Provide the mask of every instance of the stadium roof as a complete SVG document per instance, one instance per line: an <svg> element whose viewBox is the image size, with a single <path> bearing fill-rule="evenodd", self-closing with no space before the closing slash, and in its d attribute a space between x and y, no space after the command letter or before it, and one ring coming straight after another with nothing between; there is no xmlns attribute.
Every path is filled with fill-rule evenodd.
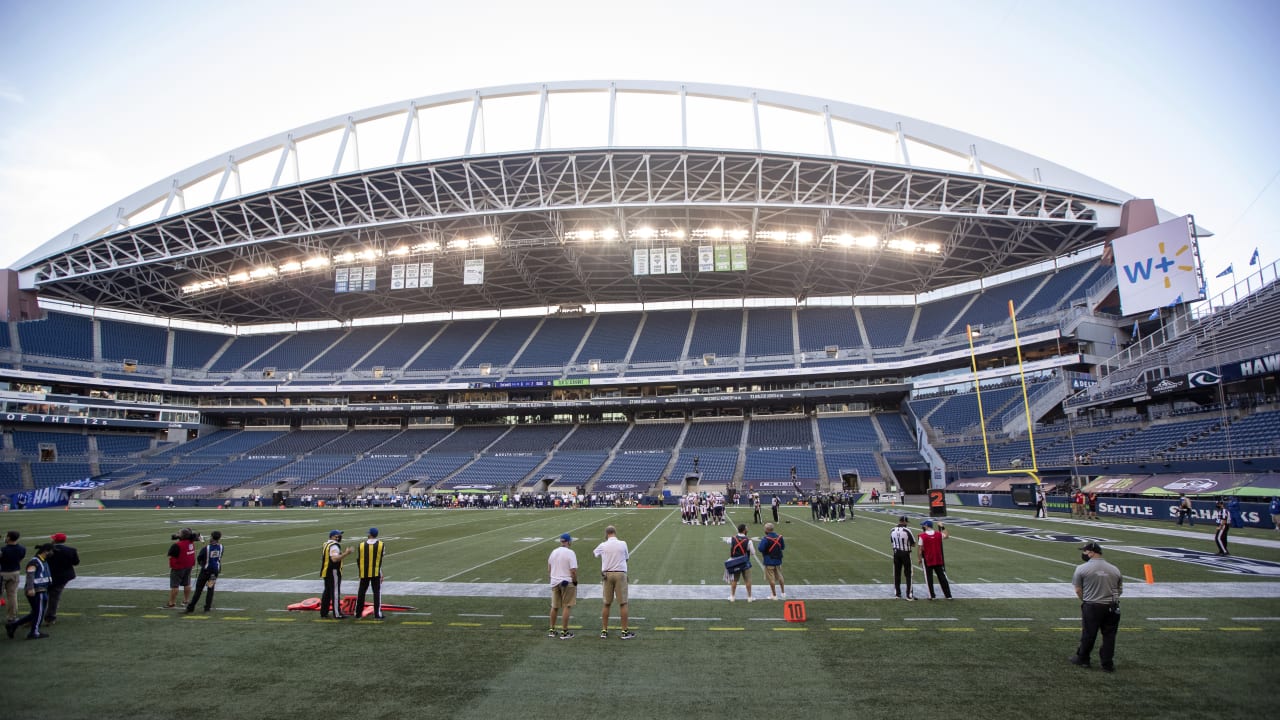
<svg viewBox="0 0 1280 720"><path fill-rule="evenodd" d="M749 298L917 294L1031 265L1095 246L1118 224L1120 206L1133 196L1046 160L949 128L836 101L739 87L655 82L578 81L476 89L372 108L290 130L228 152L140 190L80 223L19 261L20 284L46 298L116 310L231 325L552 306ZM418 288L403 289L405 265L424 272ZM359 267L362 289L339 287Z"/></svg>

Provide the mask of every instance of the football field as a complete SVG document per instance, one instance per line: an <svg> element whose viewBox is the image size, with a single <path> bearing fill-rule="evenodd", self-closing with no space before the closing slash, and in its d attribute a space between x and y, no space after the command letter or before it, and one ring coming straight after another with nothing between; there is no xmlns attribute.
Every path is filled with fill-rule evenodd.
<svg viewBox="0 0 1280 720"><path fill-rule="evenodd" d="M945 551L955 600L929 601L917 566L914 603L895 599L888 536L900 513L918 530L924 507L900 507L861 506L849 522L815 523L807 507L784 507L778 529L787 541L784 568L788 600L805 602L806 622L787 622L756 564L752 604L741 586L730 604L722 567L733 525L745 521L753 539L762 535L748 508L730 508L726 526L684 526L676 508L562 510L218 509L38 511L0 515L30 549L51 533L64 532L83 558L47 642L5 641L5 696L53 670L58 678L32 717L308 717L337 713L374 717L554 717L582 713L631 717L747 717L785 712L821 717L886 717L943 712L978 717L1079 717L1095 710L1099 691L1109 714L1150 718L1176 711L1226 717L1251 712L1274 685L1280 645L1280 534L1256 529L1233 530L1231 558L1215 557L1210 527L1122 520L1033 519L1028 512L951 508ZM412 607L375 620L321 620L316 612L289 612L287 605L320 595L320 549L331 529L342 529L351 548L375 525L386 544L384 602ZM1085 540L1096 540L1126 577L1114 675L1068 665L1079 635L1078 606L1069 582ZM183 527L224 534L225 558L213 613L166 611L169 537ZM630 547L632 641L621 641L615 606L608 640L601 638L599 562L591 552L612 523ZM548 639L547 556L565 531L573 535L582 581L569 641ZM343 594L356 593L354 557L347 559Z"/></svg>

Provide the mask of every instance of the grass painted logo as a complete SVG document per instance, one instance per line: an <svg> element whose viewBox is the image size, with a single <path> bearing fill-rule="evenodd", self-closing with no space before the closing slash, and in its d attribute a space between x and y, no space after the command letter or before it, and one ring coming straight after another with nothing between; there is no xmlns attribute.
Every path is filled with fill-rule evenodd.
<svg viewBox="0 0 1280 720"><path fill-rule="evenodd" d="M1163 281L1163 285L1166 289L1172 287L1170 276L1173 271L1188 272L1194 272L1194 267L1191 263L1190 255L1182 256L1191 251L1191 245L1184 243L1170 257L1166 250L1165 242L1158 242L1159 261L1153 256L1132 263L1122 268L1127 281L1131 284L1145 283L1152 279L1156 270L1160 272Z"/></svg>

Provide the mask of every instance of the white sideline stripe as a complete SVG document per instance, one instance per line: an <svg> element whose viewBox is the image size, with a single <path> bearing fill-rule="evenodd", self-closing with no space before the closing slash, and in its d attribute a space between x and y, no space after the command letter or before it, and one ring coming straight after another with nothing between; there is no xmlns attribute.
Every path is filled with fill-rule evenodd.
<svg viewBox="0 0 1280 720"><path fill-rule="evenodd" d="M1280 621L1280 617L1232 617L1231 619L1235 621Z"/></svg>
<svg viewBox="0 0 1280 720"><path fill-rule="evenodd" d="M1124 600L1167 598L1223 598L1280 599L1280 581L1252 582L1158 583L1152 585L1140 584L1126 588ZM512 583L421 582L392 581L383 583L383 596L545 598L549 590L542 584ZM1008 583L962 584L952 583L958 595L964 599L1053 599L1071 603L1077 602L1072 587L1062 583ZM322 588L319 580L224 578L219 578L218 591L286 594L304 597L318 596ZM669 585L632 583L630 596L640 600L725 600L724 585ZM855 585L811 585L788 588L788 600L893 600L884 596L883 587L873 584ZM168 589L168 577L125 577L79 576L71 584L72 589L157 591ZM578 595L580 599L601 599L600 584L581 585Z"/></svg>
<svg viewBox="0 0 1280 720"><path fill-rule="evenodd" d="M1152 621L1206 621L1209 619L1205 617L1148 617L1145 619Z"/></svg>

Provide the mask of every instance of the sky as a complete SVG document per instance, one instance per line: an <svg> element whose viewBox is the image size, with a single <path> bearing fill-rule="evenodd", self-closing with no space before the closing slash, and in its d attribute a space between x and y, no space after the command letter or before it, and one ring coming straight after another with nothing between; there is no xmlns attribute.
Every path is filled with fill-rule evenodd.
<svg viewBox="0 0 1280 720"><path fill-rule="evenodd" d="M1076 170L1179 214L1191 214L1215 236L1201 239L1200 250L1211 295L1230 284L1214 275L1231 264L1242 281L1255 247L1266 264L1280 257L1280 42L1280 4L1269 0L1076 2L790 0L786 2L669 0L629 3L572 0L440 2L434 0L154 2L147 0L110 2L0 0L0 267L6 267L64 230L146 185L239 146L317 120L387 103L475 87L580 79L641 79L737 85L809 95L885 110L985 137Z"/></svg>

